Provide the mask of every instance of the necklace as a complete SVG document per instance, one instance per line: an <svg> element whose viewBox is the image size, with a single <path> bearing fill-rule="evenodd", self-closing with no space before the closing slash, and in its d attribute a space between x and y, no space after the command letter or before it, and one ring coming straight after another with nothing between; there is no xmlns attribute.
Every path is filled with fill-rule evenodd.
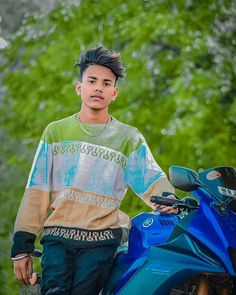
<svg viewBox="0 0 236 295"><path fill-rule="evenodd" d="M86 134L90 136L95 137L99 136L107 127L110 121L111 121L111 117L109 116L108 120L103 128L102 128L96 133L92 133L85 129L85 128L82 123L80 119L79 113L76 114L76 119L78 120L80 127Z"/></svg>

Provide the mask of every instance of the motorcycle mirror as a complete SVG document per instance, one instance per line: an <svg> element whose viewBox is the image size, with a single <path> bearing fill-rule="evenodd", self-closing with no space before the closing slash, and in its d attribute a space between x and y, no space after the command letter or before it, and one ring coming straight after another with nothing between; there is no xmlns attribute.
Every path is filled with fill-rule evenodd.
<svg viewBox="0 0 236 295"><path fill-rule="evenodd" d="M200 180L199 179L198 173L190 169L184 167L176 166L171 166L169 169L169 175L171 184L176 188L187 192L193 191L197 189L198 187L202 187L202 184Z"/></svg>

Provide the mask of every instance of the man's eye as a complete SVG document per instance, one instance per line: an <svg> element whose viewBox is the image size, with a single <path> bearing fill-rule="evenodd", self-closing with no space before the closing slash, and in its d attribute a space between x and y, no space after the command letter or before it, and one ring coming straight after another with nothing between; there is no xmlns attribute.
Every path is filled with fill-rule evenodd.
<svg viewBox="0 0 236 295"><path fill-rule="evenodd" d="M88 81L90 84L94 84L96 82L94 80L90 80Z"/></svg>
<svg viewBox="0 0 236 295"><path fill-rule="evenodd" d="M110 86L111 84L107 82L105 82L105 86Z"/></svg>

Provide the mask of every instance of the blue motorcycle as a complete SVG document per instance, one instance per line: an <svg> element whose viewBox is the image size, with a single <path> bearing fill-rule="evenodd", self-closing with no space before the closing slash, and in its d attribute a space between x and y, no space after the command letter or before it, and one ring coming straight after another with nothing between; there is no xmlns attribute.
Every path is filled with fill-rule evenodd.
<svg viewBox="0 0 236 295"><path fill-rule="evenodd" d="M236 294L235 280L236 272L236 212L235 208L236 198L236 169L229 167L219 167L206 170L198 174L192 170L182 167L172 166L169 171L170 181L175 188L191 193L194 197L186 197L181 200L166 199L162 197L151 196L151 201L160 204L171 205L179 210L179 215L142 213L132 219L128 247L121 249L118 253L112 273L102 293L104 295L151 295L155 294L162 295L178 295L182 294L191 295Z"/></svg>

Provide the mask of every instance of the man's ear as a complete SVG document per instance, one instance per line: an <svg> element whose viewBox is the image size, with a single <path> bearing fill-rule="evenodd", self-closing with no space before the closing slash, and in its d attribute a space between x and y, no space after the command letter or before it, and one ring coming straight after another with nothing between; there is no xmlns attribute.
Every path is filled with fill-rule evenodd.
<svg viewBox="0 0 236 295"><path fill-rule="evenodd" d="M112 101L116 101L115 100L117 96L119 91L118 87L115 87L113 91L112 100Z"/></svg>
<svg viewBox="0 0 236 295"><path fill-rule="evenodd" d="M79 94L80 96L81 90L81 84L78 80L75 85L75 90L78 96Z"/></svg>

